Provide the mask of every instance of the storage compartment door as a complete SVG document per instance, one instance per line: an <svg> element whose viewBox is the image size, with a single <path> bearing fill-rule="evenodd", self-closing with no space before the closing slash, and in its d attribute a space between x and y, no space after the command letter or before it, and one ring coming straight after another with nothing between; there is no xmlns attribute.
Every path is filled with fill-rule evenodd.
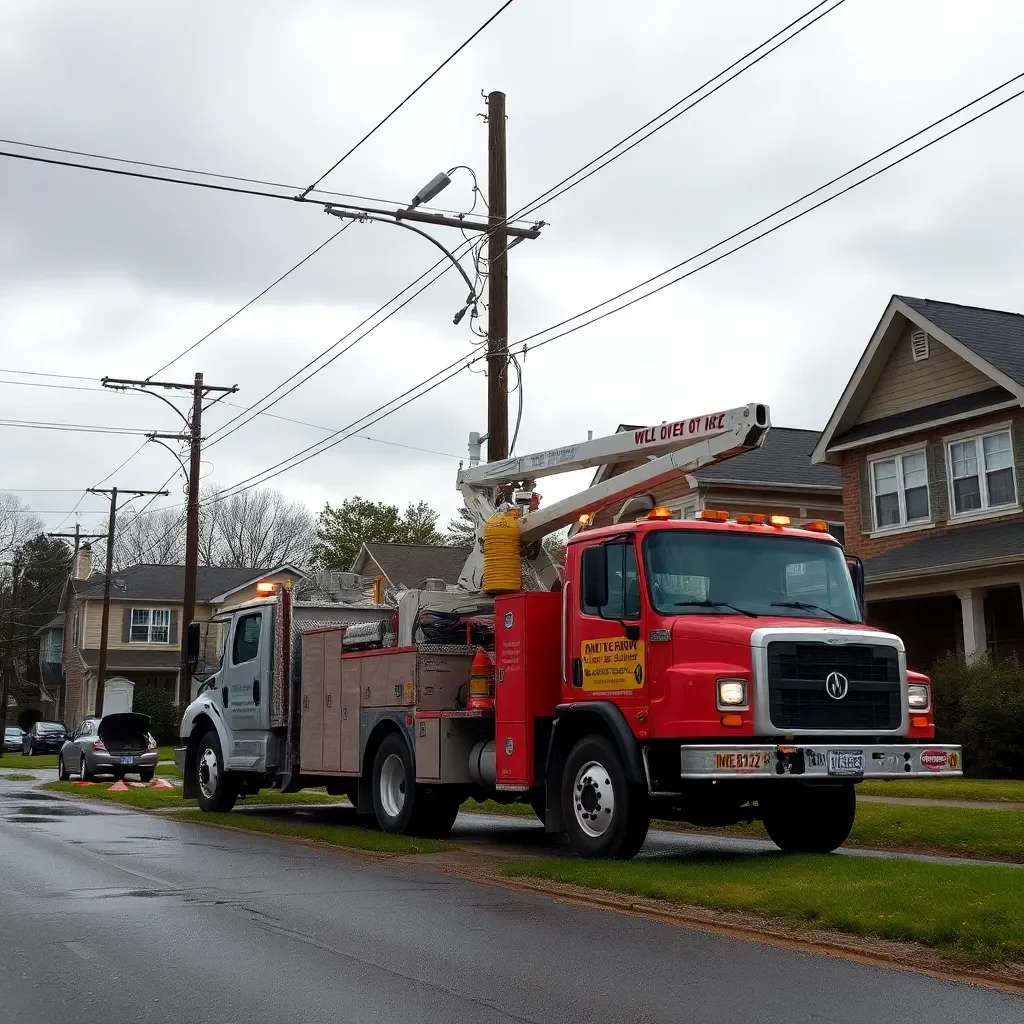
<svg viewBox="0 0 1024 1024"><path fill-rule="evenodd" d="M325 668L324 673L322 767L324 771L339 771L341 751L341 644L342 630L332 630L323 634L324 641Z"/></svg>
<svg viewBox="0 0 1024 1024"><path fill-rule="evenodd" d="M436 718L422 719L417 719L415 724L416 746L416 781L433 782L440 780L440 720Z"/></svg>
<svg viewBox="0 0 1024 1024"><path fill-rule="evenodd" d="M302 636L302 671L300 713L300 760L302 770L322 770L323 744L323 687L325 662L323 633L313 633Z"/></svg>
<svg viewBox="0 0 1024 1024"><path fill-rule="evenodd" d="M364 659L347 659L341 662L341 710L340 733L340 771L345 772L358 772L360 767L359 759L360 735L361 668Z"/></svg>

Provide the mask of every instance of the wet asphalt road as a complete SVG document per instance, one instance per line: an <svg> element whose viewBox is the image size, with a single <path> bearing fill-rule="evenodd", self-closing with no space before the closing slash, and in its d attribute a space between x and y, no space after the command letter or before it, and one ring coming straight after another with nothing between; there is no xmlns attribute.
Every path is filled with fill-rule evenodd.
<svg viewBox="0 0 1024 1024"><path fill-rule="evenodd" d="M999 1024L1024 1021L1024 1000L1000 993L571 906L432 873L106 807L61 801L18 784L0 781L0 1019L5 1021L148 1022L322 1021L341 1022L521 1022L609 1024L664 1022L826 1024L913 1020ZM528 828L510 829L508 843L537 841ZM459 826L465 840L483 825L472 820Z"/></svg>

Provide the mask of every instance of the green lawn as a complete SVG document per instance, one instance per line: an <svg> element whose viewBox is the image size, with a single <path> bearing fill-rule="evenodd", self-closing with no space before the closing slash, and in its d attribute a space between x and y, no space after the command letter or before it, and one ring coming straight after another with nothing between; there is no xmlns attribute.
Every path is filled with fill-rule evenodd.
<svg viewBox="0 0 1024 1024"><path fill-rule="evenodd" d="M158 748L158 759L161 761L173 761L175 753L175 746L162 746Z"/></svg>
<svg viewBox="0 0 1024 1024"><path fill-rule="evenodd" d="M35 776L27 773L19 773L15 772L1 776L0 777L12 782L34 781Z"/></svg>
<svg viewBox="0 0 1024 1024"><path fill-rule="evenodd" d="M0 756L0 769L18 769L29 770L56 769L58 754L46 754L31 756L21 754L7 753Z"/></svg>
<svg viewBox="0 0 1024 1024"><path fill-rule="evenodd" d="M161 776L167 778L183 778L183 772L173 764L168 765L158 765L155 771L157 776Z"/></svg>
<svg viewBox="0 0 1024 1024"><path fill-rule="evenodd" d="M861 783L857 788L859 793L872 796L947 799L965 801L1008 802L1024 802L1024 780L1006 779L991 779L952 778L944 779L899 780L890 782L872 781Z"/></svg>
<svg viewBox="0 0 1024 1024"><path fill-rule="evenodd" d="M257 833L302 838L334 846L402 855L441 852L450 847L445 841L390 834L368 827L305 822L296 819L263 817L238 811L227 814L209 814L194 809L175 816L176 821L181 819L225 825Z"/></svg>
<svg viewBox="0 0 1024 1024"><path fill-rule="evenodd" d="M459 809L464 812L484 812L536 819L536 815L530 805L521 803L500 803L493 800L479 801L471 799L465 801Z"/></svg>
<svg viewBox="0 0 1024 1024"><path fill-rule="evenodd" d="M832 929L855 934L926 943L959 960L982 964L1005 961L1024 962L1024 888L1020 869L832 856L786 856L778 855L619 862L566 859L516 862L503 867L507 876L540 878L635 896L772 916L797 925Z"/></svg>
<svg viewBox="0 0 1024 1024"><path fill-rule="evenodd" d="M64 793L81 798L100 799L144 809L181 808L197 808L196 800L182 800L180 789L155 789L131 788L125 791L111 791L110 784L102 783L84 786L74 782L56 782L44 783L40 788ZM330 797L325 790L305 790L291 795L270 791L262 792L256 796L240 799L237 806L243 808L248 805L264 805L334 803L346 801L344 797Z"/></svg>

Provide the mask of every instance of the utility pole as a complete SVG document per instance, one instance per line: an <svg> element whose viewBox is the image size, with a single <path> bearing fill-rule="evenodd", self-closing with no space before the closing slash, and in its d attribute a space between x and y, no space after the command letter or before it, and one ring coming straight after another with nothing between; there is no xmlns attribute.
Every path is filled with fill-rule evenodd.
<svg viewBox="0 0 1024 1024"><path fill-rule="evenodd" d="M88 488L89 493L110 494L110 503L107 538L106 560L100 646L94 714L97 718L102 716L104 689L107 665L111 581L118 494L128 494L134 497L150 495L159 496L167 496L168 491L137 490L119 491L117 487L110 488Z"/></svg>
<svg viewBox="0 0 1024 1024"><path fill-rule="evenodd" d="M98 539L102 539L106 534L82 534L80 531L80 526L77 522L74 533L48 533L48 537L55 538L72 539L74 542L74 548L71 575L73 576L77 569L77 557L80 547L81 540Z"/></svg>
<svg viewBox="0 0 1024 1024"><path fill-rule="evenodd" d="M19 578L21 567L16 561L12 566L10 601L4 623L4 639L2 653L0 653L0 737L4 736L7 723L7 710L11 683L14 676L14 622L18 601Z"/></svg>
<svg viewBox="0 0 1024 1024"><path fill-rule="evenodd" d="M203 400L208 394L216 392L222 395L237 392L238 386L215 386L206 384L202 373L197 372L192 383L125 379L103 377L102 386L118 390L141 390L163 400L184 420L185 433L180 435L150 434L150 439L168 438L186 441L190 444L190 467L188 473L188 491L186 523L186 544L184 573L183 620L180 632L179 705L181 701L182 687L189 678L187 643L188 625L195 616L196 582L198 563L199 514L199 482L201 466L202 424ZM191 415L187 417L176 407L153 388L168 390L185 390L193 392Z"/></svg>
<svg viewBox="0 0 1024 1024"><path fill-rule="evenodd" d="M491 229L488 238L488 326L487 349L488 421L487 458L490 463L508 458L508 273L507 265L508 235L503 228L507 213L506 138L505 93L493 90L487 98L488 148L488 212Z"/></svg>

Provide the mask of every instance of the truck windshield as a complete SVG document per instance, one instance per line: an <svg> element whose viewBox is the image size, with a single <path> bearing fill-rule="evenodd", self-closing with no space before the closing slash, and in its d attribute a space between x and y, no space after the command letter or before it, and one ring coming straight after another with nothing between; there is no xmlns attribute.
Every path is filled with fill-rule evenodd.
<svg viewBox="0 0 1024 1024"><path fill-rule="evenodd" d="M644 543L644 558L650 599L654 608L665 615L742 613L758 615L780 615L861 622L861 615L842 547L831 543L788 536L702 530L663 530L649 534Z"/></svg>

